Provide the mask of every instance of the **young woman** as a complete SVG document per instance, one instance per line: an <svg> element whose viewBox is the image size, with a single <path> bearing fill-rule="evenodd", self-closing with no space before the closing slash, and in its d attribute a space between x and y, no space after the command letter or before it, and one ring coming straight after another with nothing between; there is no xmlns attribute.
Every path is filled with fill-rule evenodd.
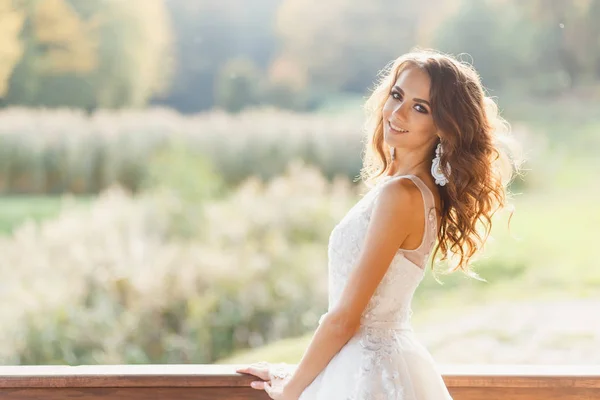
<svg viewBox="0 0 600 400"><path fill-rule="evenodd" d="M427 262L433 251L432 264L438 251L456 269L468 271L469 262L486 241L491 225L491 216L506 204L506 184L512 178L513 164L500 145L507 124L497 114L495 103L485 95L478 75L472 67L446 55L428 51L420 51L400 56L387 71L367 102L369 139L366 146L362 176L371 188L332 231L329 244L329 310L322 318L309 346L296 369L290 372L265 363L257 363L236 371L254 375L262 380L251 383L253 388L266 391L271 398L279 400L442 400L451 398L431 356L415 337L410 324L412 296L423 277Z"/></svg>

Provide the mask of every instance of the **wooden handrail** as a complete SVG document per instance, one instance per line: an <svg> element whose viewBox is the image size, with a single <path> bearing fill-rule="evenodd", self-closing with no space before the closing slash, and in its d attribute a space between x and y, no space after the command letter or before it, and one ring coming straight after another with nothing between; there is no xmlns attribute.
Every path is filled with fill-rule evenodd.
<svg viewBox="0 0 600 400"><path fill-rule="evenodd" d="M252 377L235 373L236 365L104 365L96 366L0 366L0 400L22 400L26 399L53 400L75 398L84 400L101 399L193 399L197 400L220 399L226 400L251 399L268 399L265 393L249 388ZM583 400L600 399L600 366L528 366L459 365L439 367L454 400L502 399L519 400Z"/></svg>
<svg viewBox="0 0 600 400"><path fill-rule="evenodd" d="M585 400L600 399L600 367L594 366L553 366L531 365L455 365L442 367L441 371L445 382L455 400L474 400L478 399L491 400L501 399L522 400Z"/></svg>

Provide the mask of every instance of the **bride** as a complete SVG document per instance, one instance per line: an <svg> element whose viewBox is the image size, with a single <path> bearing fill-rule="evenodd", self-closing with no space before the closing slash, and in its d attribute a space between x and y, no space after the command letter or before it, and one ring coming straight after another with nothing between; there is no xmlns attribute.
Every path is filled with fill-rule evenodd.
<svg viewBox="0 0 600 400"><path fill-rule="evenodd" d="M477 73L472 67L449 56L431 51L418 51L401 56L389 67L367 102L369 139L366 146L361 174L370 189L332 230L328 247L329 306L300 362L295 369L283 364L276 366L261 362L236 370L259 377L250 385L277 400L439 400L451 398L432 357L416 338L410 324L412 296L423 277L427 262L431 258L432 268L438 252L441 260L449 260L452 270L468 271L469 261L484 244L491 228L491 216L506 204L506 186L512 177L513 165L500 145L507 124L497 114L495 103L486 96Z"/></svg>

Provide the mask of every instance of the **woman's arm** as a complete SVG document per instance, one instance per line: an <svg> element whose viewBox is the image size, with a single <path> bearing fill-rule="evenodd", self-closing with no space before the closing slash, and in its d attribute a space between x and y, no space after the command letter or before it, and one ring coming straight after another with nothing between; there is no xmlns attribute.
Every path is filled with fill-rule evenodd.
<svg viewBox="0 0 600 400"><path fill-rule="evenodd" d="M334 314L328 313L322 322L318 327L309 345L295 371L285 387L285 392L290 394L290 398L298 398L303 391L316 377L321 372L334 356L350 339L354 335L349 330L345 328L340 319Z"/></svg>
<svg viewBox="0 0 600 400"><path fill-rule="evenodd" d="M347 342L353 337L360 325L361 316L369 301L386 272L393 258L413 228L423 223L419 220L420 214L413 211L423 208L419 189L408 179L390 181L382 188L373 210L367 231L363 248L356 267L352 270L337 306L327 314L315 333L296 370L286 385L285 390L292 398L298 397L303 391L318 375Z"/></svg>

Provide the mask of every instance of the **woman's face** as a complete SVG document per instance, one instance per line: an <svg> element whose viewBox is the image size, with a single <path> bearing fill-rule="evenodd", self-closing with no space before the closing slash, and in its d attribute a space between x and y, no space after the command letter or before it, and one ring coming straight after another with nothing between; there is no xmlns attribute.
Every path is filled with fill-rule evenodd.
<svg viewBox="0 0 600 400"><path fill-rule="evenodd" d="M409 66L402 71L391 90L383 109L383 130L385 142L390 146L407 150L407 151L432 148L437 138L437 129L433 121L429 96L431 83L428 74L417 67Z"/></svg>

